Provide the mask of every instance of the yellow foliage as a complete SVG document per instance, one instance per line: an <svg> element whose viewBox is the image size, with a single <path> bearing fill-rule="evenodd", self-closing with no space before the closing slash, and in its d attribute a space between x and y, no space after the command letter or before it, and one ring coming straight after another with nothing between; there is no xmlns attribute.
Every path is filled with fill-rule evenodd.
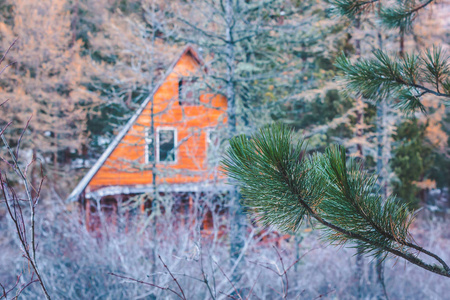
<svg viewBox="0 0 450 300"><path fill-rule="evenodd" d="M444 152L447 146L448 137L443 129L442 125L442 121L446 114L445 106L436 101L432 101L428 99L425 99L424 104L429 108L435 108L435 112L426 116L422 116L421 121L423 123L427 123L425 134L427 139L433 147L438 148L442 152Z"/></svg>
<svg viewBox="0 0 450 300"><path fill-rule="evenodd" d="M418 187L418 188L423 189L432 189L436 188L436 182L434 180L428 179L426 179L422 181L413 181L412 183Z"/></svg>

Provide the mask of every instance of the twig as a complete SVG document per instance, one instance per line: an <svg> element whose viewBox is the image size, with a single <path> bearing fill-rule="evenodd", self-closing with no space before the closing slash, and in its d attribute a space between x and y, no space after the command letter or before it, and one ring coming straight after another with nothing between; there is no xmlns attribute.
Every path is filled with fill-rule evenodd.
<svg viewBox="0 0 450 300"><path fill-rule="evenodd" d="M1 298L0 296L0 299L4 297L6 298L6 291L3 285L0 283L0 287L2 288L3 294Z"/></svg>
<svg viewBox="0 0 450 300"><path fill-rule="evenodd" d="M226 296L227 297L235 300L239 298L234 297L234 296L227 294L221 291L218 292Z"/></svg>
<svg viewBox="0 0 450 300"><path fill-rule="evenodd" d="M3 62L7 56L11 48L14 46L18 39L18 36L10 45L6 52L5 52L3 56L0 60L0 64L3 63Z"/></svg>
<svg viewBox="0 0 450 300"><path fill-rule="evenodd" d="M286 285L284 288L284 283L283 286L284 291L283 294L283 299L285 299L287 298L288 290L288 278L286 270L284 266L283 260L280 253L279 253L278 249L274 246L273 247L277 254L281 264L283 272L282 274L279 274L281 278L284 275L286 279ZM283 279L282 282L283 283Z"/></svg>
<svg viewBox="0 0 450 300"><path fill-rule="evenodd" d="M237 290L234 284L233 283L225 273L217 262L215 262L216 265L228 281L231 285L236 293L236 294L239 298L239 299L243 300L241 295L240 294Z"/></svg>
<svg viewBox="0 0 450 300"><path fill-rule="evenodd" d="M262 271L260 271L251 288L248 295L247 294L246 300L249 300L253 292L253 290L260 276Z"/></svg>
<svg viewBox="0 0 450 300"><path fill-rule="evenodd" d="M8 127L12 124L12 121L11 121L7 123L4 128L0 131L0 135L4 135L3 134Z"/></svg>
<svg viewBox="0 0 450 300"><path fill-rule="evenodd" d="M43 183L46 177L42 175L44 174L43 173L42 164L41 167L41 180L37 191L36 192L36 197L33 204L35 206L37 205L40 198L40 195L42 188Z"/></svg>
<svg viewBox="0 0 450 300"><path fill-rule="evenodd" d="M18 140L15 153L15 156L18 160L19 158L19 152L21 141L23 137L24 134L28 128L31 120L33 116L31 115L27 122L25 127L24 127ZM26 175L26 172L25 173Z"/></svg>
<svg viewBox="0 0 450 300"><path fill-rule="evenodd" d="M288 277L287 272L305 256L311 252L317 249L317 248L310 249L310 250L305 253L286 268L285 268L282 257L278 250L274 245L273 247L276 252L281 263L282 268L282 272L280 272L272 268L271 267L258 262L251 261L251 263L258 265L273 272L277 275L281 277L285 276L286 283L286 287L284 290L284 283L282 279L283 289L283 293L279 293L279 292L272 288L273 290L282 296L283 299L287 299L289 286L288 283Z"/></svg>
<svg viewBox="0 0 450 300"><path fill-rule="evenodd" d="M315 298L314 299L314 300L319 299L335 291L336 290L332 290L324 294L322 294L320 295Z"/></svg>
<svg viewBox="0 0 450 300"><path fill-rule="evenodd" d="M0 108L2 106L10 100L11 99L8 99L6 100L0 104Z"/></svg>
<svg viewBox="0 0 450 300"><path fill-rule="evenodd" d="M8 150L14 163L13 167L16 172L21 178L25 187L27 197L30 207L30 217L31 245L29 245L26 236L26 228L19 200L13 189L10 186L6 178L4 181L0 170L0 179L1 189L4 196L8 212L16 227L18 236L23 248L24 256L30 263L36 275L46 299L50 300L51 299L38 269L36 258L35 233L35 203L32 197L31 198L30 187L27 177L23 173L19 166L19 164L10 146L3 133L4 129L0 135L0 136ZM8 202L8 193L6 192L5 185L11 193L11 198L13 207L13 211L11 211L11 206Z"/></svg>
<svg viewBox="0 0 450 300"><path fill-rule="evenodd" d="M0 298L1 299L5 298L6 299L8 294L14 289L16 288L20 280L21 275L18 275L17 278L16 282L10 290L6 291L6 290L2 284L0 284L1 289L2 287L3 294Z"/></svg>
<svg viewBox="0 0 450 300"><path fill-rule="evenodd" d="M20 200L10 185L7 179L3 180L2 172L0 170L0 180L1 190L3 194L8 213L16 228L16 232L22 246L23 255L28 261L36 275L37 279L33 281L33 276L30 282L21 288L18 292L16 299L24 289L34 282L39 281L44 295L47 300L51 299L47 291L46 287L38 269L36 257L35 234L35 206L36 202L33 199L30 190L31 184L29 184L28 179L19 166L18 157L20 146L20 142L25 132L29 125L31 118L30 118L20 137L16 148L16 152L14 153L4 135L5 131L12 122L9 122L0 132L0 136L10 155L13 162L13 166L7 162L19 176L21 178L24 185L30 209L30 217L31 245L28 243L26 233L26 228L22 210L20 204ZM0 60L0 64L2 64L12 47L14 46L18 39L17 37L11 44ZM10 63L0 71L0 75L11 65ZM6 297L5 290L2 285L5 299ZM6 103L9 100L5 100L0 106ZM10 193L6 193L8 188ZM9 195L12 197L8 200ZM10 199L12 203L9 203Z"/></svg>
<svg viewBox="0 0 450 300"><path fill-rule="evenodd" d="M185 300L186 300L186 298L183 290L176 278L174 276L169 269L162 259L160 255L158 255L158 257L162 263L164 267L168 272L177 285L180 290L183 297L181 298Z"/></svg>
<svg viewBox="0 0 450 300"><path fill-rule="evenodd" d="M112 273L107 273L110 275L120 278L128 280L141 284L157 288L162 290L166 290L171 292L177 296L181 299L185 299L178 293L172 289L168 287L164 287L151 283L139 280L129 277Z"/></svg>
<svg viewBox="0 0 450 300"><path fill-rule="evenodd" d="M201 251L200 254L200 264L203 280L203 281L207 287L212 299L215 300L216 298L216 297L213 293L206 275L204 270L203 263L203 257Z"/></svg>
<svg viewBox="0 0 450 300"><path fill-rule="evenodd" d="M17 42L18 38L16 38L6 51L3 56L0 60L0 65L1 65L7 56L9 52L16 42ZM16 63L17 62L13 62L13 63L7 65L0 71L0 75L10 66ZM7 99L4 103L7 101L8 101ZM3 103L2 104L3 106Z"/></svg>
<svg viewBox="0 0 450 300"><path fill-rule="evenodd" d="M7 68L16 63L17 62L13 62L13 63L6 65L0 72L0 76Z"/></svg>
<svg viewBox="0 0 450 300"><path fill-rule="evenodd" d="M21 287L21 288L17 293L14 299L16 299L17 300L22 292L29 286L33 283L38 282L40 281L37 279L31 279L31 281Z"/></svg>

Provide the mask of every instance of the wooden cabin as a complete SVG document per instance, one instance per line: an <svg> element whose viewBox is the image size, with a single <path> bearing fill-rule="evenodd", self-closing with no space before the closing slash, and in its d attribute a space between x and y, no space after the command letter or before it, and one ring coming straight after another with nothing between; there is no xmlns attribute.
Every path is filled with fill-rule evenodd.
<svg viewBox="0 0 450 300"><path fill-rule="evenodd" d="M188 45L168 70L165 75L105 151L68 197L68 201L79 201L86 209L87 219L93 208L93 202L100 203L106 207L105 209L114 211L118 198L155 192L160 193L183 193L226 190L227 188L218 169L218 150L221 132L225 130L227 119L227 99L222 95L215 95L202 88L202 79L206 71L202 61L192 47Z"/></svg>

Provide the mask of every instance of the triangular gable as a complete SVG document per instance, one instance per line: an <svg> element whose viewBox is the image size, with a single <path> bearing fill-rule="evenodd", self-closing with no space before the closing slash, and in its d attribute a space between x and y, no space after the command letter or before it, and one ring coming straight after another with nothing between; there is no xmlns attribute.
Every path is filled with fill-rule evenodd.
<svg viewBox="0 0 450 300"><path fill-rule="evenodd" d="M200 66L204 66L204 63L193 48L189 45L188 45L170 67L166 72L164 76L155 87L152 92L144 101L139 108L133 115L97 161L74 189L67 199L70 202L76 201L89 184L93 178L104 164L126 135L135 123L155 94L173 71L175 67L184 55L190 55Z"/></svg>
<svg viewBox="0 0 450 300"><path fill-rule="evenodd" d="M193 46L188 45L183 52L176 61L174 65L176 65L179 60L184 56L182 55L188 54L192 56L200 66L204 66L204 62L203 61L199 56L196 51L191 47Z"/></svg>

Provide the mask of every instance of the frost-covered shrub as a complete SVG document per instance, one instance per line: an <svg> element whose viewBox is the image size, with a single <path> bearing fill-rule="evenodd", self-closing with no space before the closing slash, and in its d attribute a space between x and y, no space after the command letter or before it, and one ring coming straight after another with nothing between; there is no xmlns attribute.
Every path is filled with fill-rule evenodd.
<svg viewBox="0 0 450 300"><path fill-rule="evenodd" d="M128 277L165 288L169 288L181 295L181 291L168 271L177 279L187 299L225 299L230 297L245 299L251 293L250 299L313 299L320 296L327 299L357 299L358 283L363 283L362 291L367 299L377 296L374 266L375 262L364 261L364 278L355 278L355 250L351 248L338 248L321 243L316 231L305 228L296 236L286 236L248 224L242 256L235 266L231 262L229 241L226 233L229 221L226 215L206 209L213 206L212 201L196 201L191 215L180 223L181 216L174 210L168 209L154 221L144 222L149 216L136 214L133 221L126 217L125 209L120 209L116 225L105 224L96 232L88 232L77 210L70 211L64 205L55 205L40 210L40 221L38 231L38 258L50 292L54 299L178 299L173 292L119 277L110 274ZM391 299L444 299L449 279L428 272L401 260L388 259L385 269L385 280L387 292ZM28 268L17 250L9 223L1 217L0 282L6 286L14 282L17 273ZM412 231L417 242L427 248L432 249L445 260L450 260L450 237L447 231L448 222L417 220ZM40 299L41 293L38 285L33 284L23 292L24 299ZM202 231L202 220L207 217L212 219L215 228Z"/></svg>

